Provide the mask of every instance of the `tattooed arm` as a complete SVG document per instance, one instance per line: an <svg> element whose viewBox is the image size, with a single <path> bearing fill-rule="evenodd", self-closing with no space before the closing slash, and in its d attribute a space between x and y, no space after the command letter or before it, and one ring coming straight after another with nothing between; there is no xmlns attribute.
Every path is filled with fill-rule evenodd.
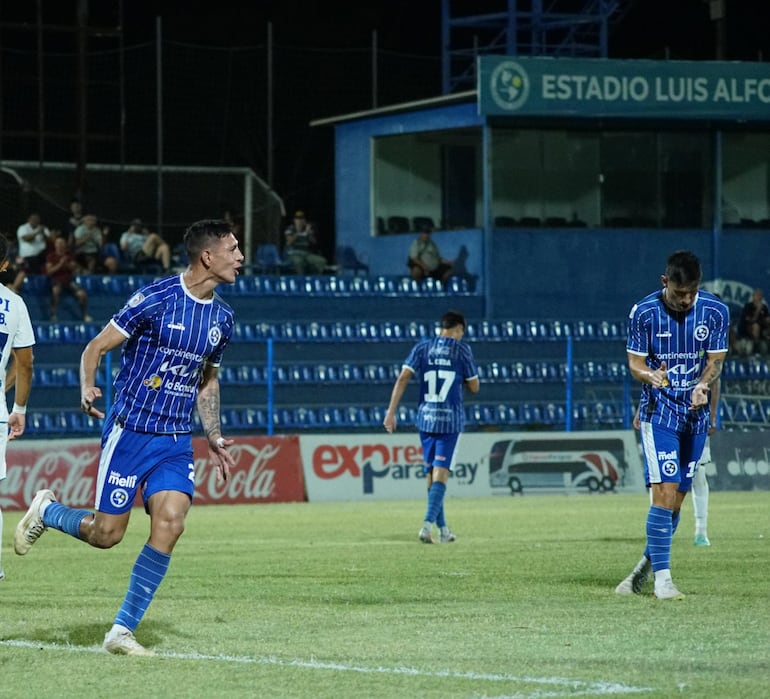
<svg viewBox="0 0 770 699"><path fill-rule="evenodd" d="M692 391L691 408L697 408L702 406L708 404L710 386L719 380L727 352L721 352L719 353L707 353L706 358L706 365L701 375L698 383Z"/></svg>
<svg viewBox="0 0 770 699"><path fill-rule="evenodd" d="M218 478L227 480L234 462L233 458L226 448L235 442L222 438L220 420L220 394L217 368L207 365L203 369L202 379L197 398L197 407L200 420L208 442L209 458L216 466Z"/></svg>

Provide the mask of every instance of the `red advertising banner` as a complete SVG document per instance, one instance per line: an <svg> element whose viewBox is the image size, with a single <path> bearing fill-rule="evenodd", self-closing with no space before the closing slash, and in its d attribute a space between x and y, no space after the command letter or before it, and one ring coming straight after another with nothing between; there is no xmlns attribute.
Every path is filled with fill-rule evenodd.
<svg viewBox="0 0 770 699"><path fill-rule="evenodd" d="M217 481L215 468L209 461L206 441L202 438L193 438L195 469L195 504L220 504L284 502L298 502L306 499L298 436L275 437L238 437L235 444L229 448L237 464L227 482ZM72 507L92 508L94 504L96 479L100 450L98 442L93 440L71 440L31 441L21 440L9 444L6 456L7 472L6 479L0 482L0 507L6 510L25 510L38 490L44 488L52 489L60 501Z"/></svg>

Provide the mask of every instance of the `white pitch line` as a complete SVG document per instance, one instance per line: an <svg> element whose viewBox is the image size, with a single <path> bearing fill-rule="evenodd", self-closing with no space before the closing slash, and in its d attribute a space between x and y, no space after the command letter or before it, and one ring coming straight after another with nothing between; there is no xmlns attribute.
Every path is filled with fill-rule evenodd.
<svg viewBox="0 0 770 699"><path fill-rule="evenodd" d="M609 682L589 682L556 677L533 677L494 673L463 672L448 670L425 670L407 667L360 666L314 660L286 659L271 657L257 657L201 654L197 653L156 652L155 657L161 658L245 664L267 665L371 674L380 674L496 682L509 682L562 687L561 691L552 690L502 696L497 699L541 699L592 695L596 696L643 693L652 691L651 687L638 687ZM0 641L0 646L86 653L106 653L101 646L81 646L8 639Z"/></svg>

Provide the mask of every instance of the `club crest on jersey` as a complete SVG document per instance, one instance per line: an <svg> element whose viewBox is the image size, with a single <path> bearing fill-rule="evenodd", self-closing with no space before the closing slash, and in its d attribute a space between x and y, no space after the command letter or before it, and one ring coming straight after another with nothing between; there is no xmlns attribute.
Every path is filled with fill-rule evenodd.
<svg viewBox="0 0 770 699"><path fill-rule="evenodd" d="M696 340L700 341L704 341L708 337L709 333L709 329L706 325L702 324L696 327L694 331L694 336Z"/></svg>
<svg viewBox="0 0 770 699"><path fill-rule="evenodd" d="M128 302L129 307L135 307L143 301L145 297L141 292L138 292L132 296Z"/></svg>
<svg viewBox="0 0 770 699"><path fill-rule="evenodd" d="M143 381L143 385L151 389L158 390L162 384L162 378L156 374L154 374Z"/></svg>
<svg viewBox="0 0 770 699"><path fill-rule="evenodd" d="M110 501L113 506L118 507L123 507L128 500L128 495L127 491L121 488L117 488L111 492L110 497Z"/></svg>
<svg viewBox="0 0 770 699"><path fill-rule="evenodd" d="M217 325L209 329L208 336L208 340L211 345L216 346L218 345L221 339L222 335L220 328Z"/></svg>
<svg viewBox="0 0 770 699"><path fill-rule="evenodd" d="M678 469L676 462L672 461L667 461L662 464L661 468L663 473L667 476L672 476L676 474Z"/></svg>

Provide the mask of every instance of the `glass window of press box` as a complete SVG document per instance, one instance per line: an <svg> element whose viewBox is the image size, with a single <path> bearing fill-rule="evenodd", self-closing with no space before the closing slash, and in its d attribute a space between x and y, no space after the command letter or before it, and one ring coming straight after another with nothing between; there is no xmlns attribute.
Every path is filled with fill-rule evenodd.
<svg viewBox="0 0 770 699"><path fill-rule="evenodd" d="M692 130L610 130L606 131L513 129L493 128L490 137L490 203L494 228L536 227L711 228L714 221L714 153L712 132ZM479 228L483 226L482 136L480 128L441 132L408 134L378 138L373 141L373 229L377 235L415 232L427 223L436 229ZM724 132L721 137L722 163L722 219L725 226L770 227L770 133Z"/></svg>

